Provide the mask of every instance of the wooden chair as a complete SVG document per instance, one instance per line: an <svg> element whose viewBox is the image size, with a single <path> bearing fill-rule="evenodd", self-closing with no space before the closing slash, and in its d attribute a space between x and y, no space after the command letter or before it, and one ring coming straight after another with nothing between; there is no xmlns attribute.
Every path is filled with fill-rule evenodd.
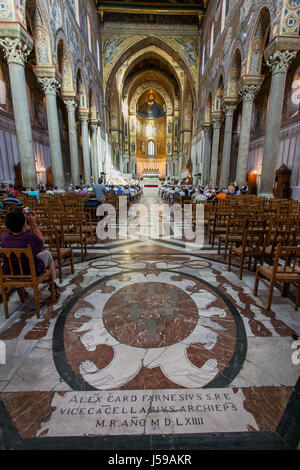
<svg viewBox="0 0 300 470"><path fill-rule="evenodd" d="M259 259L261 263L264 258L265 247L269 245L269 232L267 231L264 232L260 229L253 229L245 228L243 233L242 244L240 247L230 247L229 253L228 266L228 270L230 273L231 269L232 256L237 256L240 260L240 268L239 277L241 281L242 279L244 265L244 261L248 259L248 270L250 270L252 258L254 259L254 269L256 269L257 263Z"/></svg>
<svg viewBox="0 0 300 470"><path fill-rule="evenodd" d="M42 231L45 241L49 248L52 254L54 260L57 262L60 282L62 282L62 269L65 265L68 259L70 263L71 273L74 274L74 263L73 252L72 248L68 247L61 247L60 242L60 238L59 234L57 230L53 228L43 228Z"/></svg>
<svg viewBox="0 0 300 470"><path fill-rule="evenodd" d="M264 255L269 265L272 265L274 258L276 250L279 245L284 246L296 246L296 237L297 233L296 229L287 230L283 229L276 228L274 235L272 232L270 235L270 245L266 247ZM273 226L272 231L273 233Z"/></svg>
<svg viewBox="0 0 300 470"><path fill-rule="evenodd" d="M82 226L82 231L83 233L88 235L91 240L91 244L94 245L97 240L96 227L93 223L92 213L90 211L88 212L81 212L81 216L83 221Z"/></svg>
<svg viewBox="0 0 300 470"><path fill-rule="evenodd" d="M7 289L18 288L20 298L23 303L25 302L25 296L24 289L29 287L33 288L34 292L35 303L37 318L40 318L39 294L48 286L51 288L51 299L52 303L55 303L55 293L53 276L51 270L47 269L42 275L37 276L33 257L32 249L29 245L27 248L19 249L0 249L0 284L6 319L9 318ZM2 263L7 265L9 274L4 274ZM43 284L43 288L39 289L39 284Z"/></svg>
<svg viewBox="0 0 300 470"><path fill-rule="evenodd" d="M220 254L221 246L224 245L224 259L226 259L229 245L231 246L235 243L236 244L242 244L243 234L247 224L247 218L239 218L232 217L234 218L229 219L227 224L226 233L219 235L218 250L218 254Z"/></svg>
<svg viewBox="0 0 300 470"><path fill-rule="evenodd" d="M295 310L298 310L300 301L300 266L296 264L300 256L300 247L282 246L278 246L276 250L274 264L273 266L261 266L257 269L254 290L254 295L257 296L259 281L261 281L269 287L269 294L267 304L267 310L270 310L272 301L274 287L277 282L282 284L282 296L287 295L289 284L297 284L297 292L296 297ZM284 265L280 265L280 260L284 259Z"/></svg>
<svg viewBox="0 0 300 470"><path fill-rule="evenodd" d="M214 243L216 235L218 235L226 233L228 221L231 215L231 212L225 211L226 212L221 211L215 213L213 222L211 224L209 234L209 244L210 242L213 249L214 247Z"/></svg>
<svg viewBox="0 0 300 470"><path fill-rule="evenodd" d="M82 217L65 217L61 219L61 232L62 246L70 246L74 244L80 245L81 253L81 258L82 260L87 253L87 234L83 233L82 228Z"/></svg>

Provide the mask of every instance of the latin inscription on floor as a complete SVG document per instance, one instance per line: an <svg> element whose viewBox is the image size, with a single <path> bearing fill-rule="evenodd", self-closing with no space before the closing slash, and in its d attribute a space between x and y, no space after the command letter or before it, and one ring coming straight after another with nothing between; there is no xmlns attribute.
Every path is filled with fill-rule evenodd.
<svg viewBox="0 0 300 470"><path fill-rule="evenodd" d="M43 423L38 433L39 436L67 436L100 435L184 434L193 433L230 432L254 431L259 430L254 417L244 407L245 397L241 389L199 389L191 390L154 390L87 392L74 392L56 393L51 404L52 408L52 413L48 420Z"/></svg>

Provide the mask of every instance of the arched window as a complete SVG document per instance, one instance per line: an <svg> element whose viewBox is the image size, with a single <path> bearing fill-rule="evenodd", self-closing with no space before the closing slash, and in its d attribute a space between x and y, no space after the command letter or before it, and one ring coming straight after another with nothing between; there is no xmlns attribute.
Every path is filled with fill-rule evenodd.
<svg viewBox="0 0 300 470"><path fill-rule="evenodd" d="M214 46L214 39L215 29L215 25L213 21L211 29L210 42L210 57L211 57L213 52Z"/></svg>
<svg viewBox="0 0 300 470"><path fill-rule="evenodd" d="M7 111L7 102L6 89L6 85L5 80L3 74L2 66L0 63L0 108L6 111Z"/></svg>
<svg viewBox="0 0 300 470"><path fill-rule="evenodd" d="M204 74L205 68L205 64L206 66L205 62L206 56L205 57L206 51L206 47L204 46L202 54L202 75Z"/></svg>
<svg viewBox="0 0 300 470"><path fill-rule="evenodd" d="M155 155L155 145L153 140L149 140L148 143L148 156L150 157L154 157Z"/></svg>
<svg viewBox="0 0 300 470"><path fill-rule="evenodd" d="M99 71L101 67L100 56L100 50L99 41L97 41L97 63L98 69Z"/></svg>
<svg viewBox="0 0 300 470"><path fill-rule="evenodd" d="M221 35L225 28L226 16L226 7L227 2L228 1L224 0L222 2L221 10L222 8L221 15Z"/></svg>
<svg viewBox="0 0 300 470"><path fill-rule="evenodd" d="M290 110L289 117L294 117L298 115L300 111L300 66L296 71L292 85L291 95L290 106Z"/></svg>
<svg viewBox="0 0 300 470"><path fill-rule="evenodd" d="M88 41L88 45L91 52L92 50L92 46L91 31L90 20L88 16L87 17L87 29Z"/></svg>
<svg viewBox="0 0 300 470"><path fill-rule="evenodd" d="M80 7L79 0L74 0L74 7L73 7L74 9L75 17L78 24L79 26L80 24Z"/></svg>

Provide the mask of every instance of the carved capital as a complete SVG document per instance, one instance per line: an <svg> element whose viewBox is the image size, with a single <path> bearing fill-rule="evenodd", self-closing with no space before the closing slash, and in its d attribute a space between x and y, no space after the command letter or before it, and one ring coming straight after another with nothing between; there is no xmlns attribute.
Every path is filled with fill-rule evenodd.
<svg viewBox="0 0 300 470"><path fill-rule="evenodd" d="M225 103L223 110L224 108L224 111L226 115L227 116L231 116L233 115L235 110L236 110L236 105L232 104L228 104L230 103L226 104Z"/></svg>
<svg viewBox="0 0 300 470"><path fill-rule="evenodd" d="M221 128L222 122L223 121L222 117L212 117L211 121L213 126L214 131L215 129L217 130Z"/></svg>
<svg viewBox="0 0 300 470"><path fill-rule="evenodd" d="M86 115L79 115L79 119L82 124L87 125L89 124L89 120L90 121L88 116Z"/></svg>
<svg viewBox="0 0 300 470"><path fill-rule="evenodd" d="M77 108L78 104L75 100L68 100L64 101L64 102L68 112L75 112L76 108Z"/></svg>
<svg viewBox="0 0 300 470"><path fill-rule="evenodd" d="M260 90L260 86L254 85L246 85L241 88L240 92L241 98L242 96L243 101L254 101L255 97L259 91Z"/></svg>
<svg viewBox="0 0 300 470"><path fill-rule="evenodd" d="M61 87L61 84L54 78L44 77L40 77L39 76L38 81L42 86L45 95L56 95Z"/></svg>
<svg viewBox="0 0 300 470"><path fill-rule="evenodd" d="M297 51L290 51L286 50L284 51L277 51L271 56L269 58L266 62L272 73L272 74L281 73L287 73L289 67L291 63L295 58L297 54Z"/></svg>
<svg viewBox="0 0 300 470"><path fill-rule="evenodd" d="M14 39L8 38L0 38L0 45L4 51L5 57L9 63L17 63L21 65L24 65L31 51L30 47L19 38Z"/></svg>

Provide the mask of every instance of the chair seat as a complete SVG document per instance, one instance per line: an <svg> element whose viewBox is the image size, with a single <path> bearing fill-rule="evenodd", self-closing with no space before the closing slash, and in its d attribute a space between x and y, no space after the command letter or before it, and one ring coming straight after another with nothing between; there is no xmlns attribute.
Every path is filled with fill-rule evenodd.
<svg viewBox="0 0 300 470"><path fill-rule="evenodd" d="M58 249L53 249L51 252L55 258L56 256L57 258L58 254L62 257L67 257L71 255L72 253L72 249L70 248L60 248L59 250L59 254L57 250Z"/></svg>
<svg viewBox="0 0 300 470"><path fill-rule="evenodd" d="M291 280L295 279L300 281L300 267L296 267L294 271L293 271L291 267L283 268L285 267L279 267L277 271L276 270L275 279L278 280ZM272 276L273 271L273 267L271 266L262 266L258 268L259 273L263 275L265 277L270 279Z"/></svg>
<svg viewBox="0 0 300 470"><path fill-rule="evenodd" d="M5 277L3 282L4 286L16 285L20 283L22 285L19 287L29 287L33 285L33 281L31 277L26 278L22 278L16 279L17 278L12 279L8 277L8 278ZM37 282L38 284L43 283L50 275L51 277L51 273L50 269L47 269L44 273L39 276L37 276Z"/></svg>
<svg viewBox="0 0 300 470"><path fill-rule="evenodd" d="M246 247L244 251L245 254L249 256L249 255L254 256L256 256L261 255L262 251L262 250L260 247L256 249L251 249L248 247ZM235 247L237 248L232 248L232 252L240 256L241 256L243 252L243 248L241 247Z"/></svg>
<svg viewBox="0 0 300 470"><path fill-rule="evenodd" d="M86 240L87 236L88 235L84 234L82 236L73 234L75 235L65 235L64 237L64 241L67 242L81 242L81 240Z"/></svg>
<svg viewBox="0 0 300 470"><path fill-rule="evenodd" d="M94 226L82 226L82 232L84 233L88 233L93 232L93 234L96 230L96 227Z"/></svg>
<svg viewBox="0 0 300 470"><path fill-rule="evenodd" d="M228 241L241 241L242 239L242 235L229 235L227 238ZM222 234L218 237L223 241L227 240L226 239L226 234Z"/></svg>

